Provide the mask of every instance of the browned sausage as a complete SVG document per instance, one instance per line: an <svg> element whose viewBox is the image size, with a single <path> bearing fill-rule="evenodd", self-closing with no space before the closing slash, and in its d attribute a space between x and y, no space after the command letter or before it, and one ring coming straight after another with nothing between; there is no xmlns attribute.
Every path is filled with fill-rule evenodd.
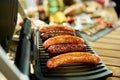
<svg viewBox="0 0 120 80"><path fill-rule="evenodd" d="M47 48L52 45L64 43L69 43L82 44L84 43L84 40L81 38L76 36L66 35L61 35L53 37L52 37L48 39L44 42L42 46L45 48Z"/></svg>
<svg viewBox="0 0 120 80"><path fill-rule="evenodd" d="M41 33L41 38L44 40L48 39L48 38L60 35L75 35L75 33L74 32L66 31L47 31L49 32Z"/></svg>
<svg viewBox="0 0 120 80"><path fill-rule="evenodd" d="M50 31L66 31L75 32L75 30L71 27L59 25L55 26L56 25L52 26L48 25L50 26L44 26L39 29L40 32L42 33Z"/></svg>
<svg viewBox="0 0 120 80"><path fill-rule="evenodd" d="M48 47L47 51L52 54L56 54L68 52L74 52L78 51L85 52L86 50L86 45L84 44L74 44L69 43L65 44L59 44L53 45L49 47Z"/></svg>
<svg viewBox="0 0 120 80"><path fill-rule="evenodd" d="M71 53L67 53L61 54L57 56L53 57L49 59L48 60L46 63L46 67L49 69L55 68L61 65L67 64L70 63L74 63L78 62L87 63L98 64L100 61L100 57L94 54L93 54L86 52L69 52Z"/></svg>

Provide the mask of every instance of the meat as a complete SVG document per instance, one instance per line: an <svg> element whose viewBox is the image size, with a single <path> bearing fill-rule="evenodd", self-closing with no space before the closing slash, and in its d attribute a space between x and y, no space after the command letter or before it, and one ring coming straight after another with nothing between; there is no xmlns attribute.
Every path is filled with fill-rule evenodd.
<svg viewBox="0 0 120 80"><path fill-rule="evenodd" d="M47 26L44 26L39 29L39 32L43 33L51 31L62 31L75 32L75 30L71 27L59 25L55 26L49 26L51 25Z"/></svg>
<svg viewBox="0 0 120 80"><path fill-rule="evenodd" d="M51 58L47 60L46 65L47 68L50 69L58 67L58 66L70 63L74 63L78 62L87 63L98 64L100 60L100 57L94 54L87 52L86 51L86 45L84 44L84 40L82 38L75 36L75 30L73 28L65 26L45 26L39 29L40 35L43 40L45 40L42 45L44 49L45 48L52 56L51 57ZM52 54L58 54L60 55L54 56L56 55L52 55ZM61 52L63 54L60 54ZM53 56L55 57L52 57Z"/></svg>
<svg viewBox="0 0 120 80"><path fill-rule="evenodd" d="M69 43L65 44L59 44L53 45L49 47L48 47L47 51L52 54L56 54L68 52L74 52L78 51L85 52L86 50L86 45L84 44L74 44Z"/></svg>
<svg viewBox="0 0 120 80"><path fill-rule="evenodd" d="M49 59L48 60L46 63L46 67L49 69L55 68L61 65L67 64L70 63L74 63L78 62L87 63L98 64L100 61L100 57L94 54L92 54L88 52L69 52L71 53L67 53L61 54L57 56L53 57Z"/></svg>
<svg viewBox="0 0 120 80"><path fill-rule="evenodd" d="M41 33L41 38L44 40L48 39L48 38L60 35L75 35L75 33L74 32L66 31L47 31L49 32Z"/></svg>
<svg viewBox="0 0 120 80"><path fill-rule="evenodd" d="M44 42L42 46L45 48L47 48L52 45L64 43L70 43L79 44L83 44L84 42L85 41L81 38L76 36L66 35L60 35L58 36L52 37L48 39Z"/></svg>

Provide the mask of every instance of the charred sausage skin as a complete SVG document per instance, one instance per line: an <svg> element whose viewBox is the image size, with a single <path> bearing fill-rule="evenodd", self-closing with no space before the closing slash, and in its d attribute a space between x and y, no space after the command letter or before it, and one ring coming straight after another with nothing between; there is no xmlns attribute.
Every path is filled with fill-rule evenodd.
<svg viewBox="0 0 120 80"><path fill-rule="evenodd" d="M47 31L49 32L41 33L40 37L41 35L42 40L45 40L51 37L57 36L60 35L75 35L75 33L70 31Z"/></svg>
<svg viewBox="0 0 120 80"><path fill-rule="evenodd" d="M85 52L86 50L86 45L84 44L74 44L69 43L65 44L59 44L53 45L49 47L48 47L47 51L52 54L57 54L69 52L77 52L75 51Z"/></svg>
<svg viewBox="0 0 120 80"><path fill-rule="evenodd" d="M53 57L49 59L48 60L46 63L46 67L49 69L55 68L61 65L67 64L70 63L74 63L78 62L87 63L98 64L100 61L100 57L95 54L92 54L88 52L69 52L71 53L67 53L61 54L57 56Z"/></svg>

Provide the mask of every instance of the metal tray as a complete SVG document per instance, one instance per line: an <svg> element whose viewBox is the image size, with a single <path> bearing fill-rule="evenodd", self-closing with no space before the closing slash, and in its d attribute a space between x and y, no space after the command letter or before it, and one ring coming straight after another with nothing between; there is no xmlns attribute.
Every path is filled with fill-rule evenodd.
<svg viewBox="0 0 120 80"><path fill-rule="evenodd" d="M42 47L42 43L43 43L41 39L40 38L39 32L37 31L35 31L34 34L35 34L34 37L34 56L36 63L34 66L35 74L35 76L41 80L103 80L109 76L112 75L112 71L109 70L102 61L102 59L98 65L97 65L82 63L77 63L69 64L61 66L58 67L54 69L48 70L45 65L47 60L51 57L50 56L48 52L46 52L46 50ZM85 43L87 46L87 52L92 52L90 53L96 54L96 53L93 49L88 43L86 40ZM76 36L82 37L79 31L77 29L76 32ZM84 37L83 39L85 40Z"/></svg>
<svg viewBox="0 0 120 80"><path fill-rule="evenodd" d="M112 31L118 28L119 26L120 28L120 24L118 24L120 23L116 24L114 28L107 28L98 32L95 34L91 36L88 35L82 32L81 31L81 35L88 39L92 41L95 41L100 38Z"/></svg>

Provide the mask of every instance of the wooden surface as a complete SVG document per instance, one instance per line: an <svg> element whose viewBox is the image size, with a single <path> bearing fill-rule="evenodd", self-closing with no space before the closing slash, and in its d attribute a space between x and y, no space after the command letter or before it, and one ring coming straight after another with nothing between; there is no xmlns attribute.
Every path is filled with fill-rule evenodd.
<svg viewBox="0 0 120 80"><path fill-rule="evenodd" d="M107 78L107 80L120 80L120 28L119 28L115 30L106 35L94 42L89 41L87 40L89 43L94 49L101 58L106 65L113 73L113 75L112 76Z"/></svg>

